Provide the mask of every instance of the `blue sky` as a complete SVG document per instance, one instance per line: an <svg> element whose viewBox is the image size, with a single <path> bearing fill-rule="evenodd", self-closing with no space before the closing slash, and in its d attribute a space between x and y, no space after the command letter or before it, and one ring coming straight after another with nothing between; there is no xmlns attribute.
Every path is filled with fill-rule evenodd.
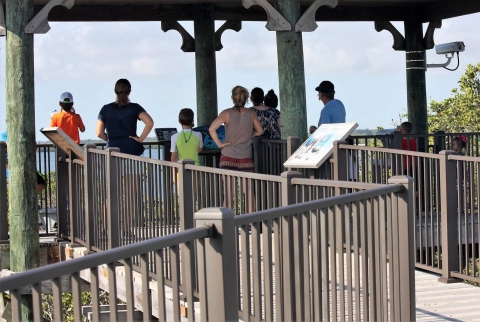
<svg viewBox="0 0 480 322"><path fill-rule="evenodd" d="M59 109L58 100L61 93L67 91L73 93L76 111L82 116L87 130L80 137L84 139L94 139L96 118L101 107L115 99L113 88L117 78L128 78L132 84L131 100L140 104L152 115L156 127L177 127L178 111L182 108L196 109L195 67L194 54L181 51L181 37L176 31L162 32L159 22L139 23L113 22L109 23L51 23L51 29L46 35L35 35L36 130L49 125L51 112ZM347 122L357 122L360 128L392 127L392 119L398 119L398 114L406 112L405 53L392 50L393 38L387 31L376 33L373 22L318 22L317 31L303 34L306 77L306 88L308 124L316 124L322 104L318 100L314 88L323 80L328 79L336 85L336 97L344 102L347 112ZM275 32L268 31L263 23L246 22L240 32L226 31L221 39L224 47L217 55L218 111L231 107L230 90L237 84L251 89L257 86L265 90L274 89L278 94L278 79ZM468 64L480 63L480 47L478 36L480 13L443 21L443 27L435 31L435 40L437 44L455 41L465 41L466 51L460 55L460 66L457 71L451 72L441 68L427 70L427 101L447 98ZM5 37L0 42L0 87L5 89ZM0 92L0 132L5 131L5 90ZM447 59L431 50L427 54L427 63L443 63ZM193 22L182 22L183 26L193 35ZM403 23L393 23L403 35ZM38 132L37 140L44 141L42 134ZM457 65L455 60L450 67Z"/></svg>

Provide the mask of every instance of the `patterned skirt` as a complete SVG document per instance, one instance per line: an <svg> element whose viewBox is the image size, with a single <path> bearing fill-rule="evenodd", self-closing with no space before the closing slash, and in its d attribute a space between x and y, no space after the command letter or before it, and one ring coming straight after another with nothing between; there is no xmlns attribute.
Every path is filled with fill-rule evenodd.
<svg viewBox="0 0 480 322"><path fill-rule="evenodd" d="M236 171L249 172L254 172L254 167L253 158L247 158L241 159L233 158L222 155L221 156L219 165L221 169L232 170Z"/></svg>

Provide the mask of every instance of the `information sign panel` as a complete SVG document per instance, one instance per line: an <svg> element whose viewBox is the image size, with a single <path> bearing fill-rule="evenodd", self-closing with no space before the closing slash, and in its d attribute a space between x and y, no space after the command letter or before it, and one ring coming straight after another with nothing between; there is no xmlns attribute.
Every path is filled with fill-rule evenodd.
<svg viewBox="0 0 480 322"><path fill-rule="evenodd" d="M356 123L335 123L333 124L323 124L300 146L284 164L285 167L304 168L319 168L321 164L327 160L333 152L333 141L344 140L357 128L358 124Z"/></svg>

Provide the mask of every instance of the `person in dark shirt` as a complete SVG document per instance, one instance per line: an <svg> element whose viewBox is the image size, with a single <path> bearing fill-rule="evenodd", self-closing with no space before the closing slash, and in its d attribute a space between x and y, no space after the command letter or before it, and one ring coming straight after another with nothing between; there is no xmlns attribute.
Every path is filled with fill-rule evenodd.
<svg viewBox="0 0 480 322"><path fill-rule="evenodd" d="M121 79L116 82L115 91L117 97L115 102L103 106L99 114L96 129L97 136L107 142L107 147L118 147L120 152L135 155L140 155L145 151L142 143L146 138L152 129L154 124L153 120L143 107L136 103L130 102L129 97L131 90L131 83L126 79ZM145 124L145 128L140 136L137 135L137 120L141 120Z"/></svg>

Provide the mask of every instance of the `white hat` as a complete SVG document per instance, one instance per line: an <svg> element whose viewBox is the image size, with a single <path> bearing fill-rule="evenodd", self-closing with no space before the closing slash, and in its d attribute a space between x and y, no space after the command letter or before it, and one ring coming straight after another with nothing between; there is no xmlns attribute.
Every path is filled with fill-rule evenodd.
<svg viewBox="0 0 480 322"><path fill-rule="evenodd" d="M60 98L60 102L63 103L73 103L73 98L72 94L68 92L65 92L61 94Z"/></svg>

